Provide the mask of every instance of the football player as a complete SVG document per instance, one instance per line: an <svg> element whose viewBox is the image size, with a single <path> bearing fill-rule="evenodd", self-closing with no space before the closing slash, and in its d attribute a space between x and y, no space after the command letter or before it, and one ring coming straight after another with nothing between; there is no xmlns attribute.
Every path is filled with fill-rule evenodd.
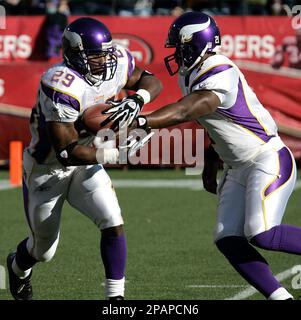
<svg viewBox="0 0 301 320"><path fill-rule="evenodd" d="M179 82L183 95L181 99L145 116L139 115L134 123L138 127L162 128L179 124L187 121L196 120L207 129L212 143L205 156L205 163L203 173L203 182L206 190L218 194L218 212L215 237L216 246L226 257L237 272L268 299L277 300L292 299L292 295L279 283L272 273L267 262L255 247L301 255L301 228L281 223L287 202L294 188L296 177L296 168L295 161L291 152L279 137L276 124L269 113L259 101L239 69L231 60L219 53L220 41L220 32L213 18L201 12L188 12L177 18L170 27L166 47L175 48L175 53L165 58L166 67L171 75L179 72ZM224 161L225 168L223 176L217 187L216 177L219 157ZM110 116L118 122L118 110ZM172 62L175 62L176 69L172 69Z"/></svg>
<svg viewBox="0 0 301 320"><path fill-rule="evenodd" d="M98 149L91 145L94 135L80 136L76 124L83 111L89 106L113 100L123 88L134 90L135 94L126 97L121 101L114 102L114 106L121 106L125 115L134 117L135 113L142 109L143 105L154 99L161 92L161 83L154 75L135 66L135 62L129 51L117 45L113 45L110 31L102 22L89 18L79 18L66 27L62 38L63 62L53 66L42 76L37 96L36 104L32 111L30 122L32 137L30 145L24 152L24 164L23 189L26 218L31 231L28 237L19 243L15 252L8 255L7 260L9 275L10 292L16 300L29 300L33 298L31 285L32 267L38 262L47 262L53 258L59 241L61 212L64 201L68 201L70 205L78 210L94 222L101 232L100 252L105 270L105 297L114 300L122 300L124 296L126 253L126 242L123 230L123 220L117 198L108 175L101 164L117 163L119 152L118 148L106 149Z"/></svg>

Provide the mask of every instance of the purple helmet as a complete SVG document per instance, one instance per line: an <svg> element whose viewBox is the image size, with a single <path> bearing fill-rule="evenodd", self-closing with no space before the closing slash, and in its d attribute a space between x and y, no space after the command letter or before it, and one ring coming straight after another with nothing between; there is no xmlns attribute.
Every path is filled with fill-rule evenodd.
<svg viewBox="0 0 301 320"><path fill-rule="evenodd" d="M170 75L176 74L181 67L181 71L189 71L200 62L205 53L215 51L216 47L221 45L219 28L213 18L204 13L198 12L187 12L176 19L172 24L169 30L165 46L167 48L174 48L176 49L175 53L166 57L164 61ZM175 60L177 64L177 69L173 71L170 62Z"/></svg>
<svg viewBox="0 0 301 320"><path fill-rule="evenodd" d="M103 81L107 81L112 79L116 71L117 63L117 57L115 54L116 49L112 44L112 39L111 34L107 27L100 21L90 18L79 18L67 26L64 31L62 39L63 58L67 66L82 74L91 85L100 85ZM92 73L91 66L89 63L89 56L98 57L102 57L101 61L97 65L97 73ZM93 64L95 67L95 62L100 61L94 59Z"/></svg>

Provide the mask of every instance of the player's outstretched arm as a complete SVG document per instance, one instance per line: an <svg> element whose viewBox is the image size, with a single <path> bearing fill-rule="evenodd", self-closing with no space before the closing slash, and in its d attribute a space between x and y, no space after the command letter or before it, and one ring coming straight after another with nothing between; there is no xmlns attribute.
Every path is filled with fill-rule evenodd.
<svg viewBox="0 0 301 320"><path fill-rule="evenodd" d="M204 115L214 112L221 103L217 95L210 91L201 90L203 91L196 91L184 97L177 102L167 105L145 116L146 121L148 126L152 128L162 128L167 127L194 120Z"/></svg>
<svg viewBox="0 0 301 320"><path fill-rule="evenodd" d="M99 163L117 163L119 154L118 149L97 149L93 147L85 146L78 144L78 133L74 127L74 123L58 122L47 122L47 126L49 138L55 151L57 155L58 160L65 166L69 166L88 165Z"/></svg>

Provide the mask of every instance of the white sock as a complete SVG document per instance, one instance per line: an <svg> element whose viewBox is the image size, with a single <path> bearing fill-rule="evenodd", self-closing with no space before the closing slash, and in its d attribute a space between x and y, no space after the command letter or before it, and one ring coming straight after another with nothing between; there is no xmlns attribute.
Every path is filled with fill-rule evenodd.
<svg viewBox="0 0 301 320"><path fill-rule="evenodd" d="M15 274L20 278L23 279L27 277L30 273L31 272L31 268L27 270L23 271L25 270L20 269L16 262L16 259L14 259L12 265L12 269Z"/></svg>
<svg viewBox="0 0 301 320"><path fill-rule="evenodd" d="M285 300L290 298L293 299L293 297L285 288L281 287L280 287L272 293L268 299L269 300Z"/></svg>
<svg viewBox="0 0 301 320"><path fill-rule="evenodd" d="M119 280L110 279L106 279L105 284L105 295L107 298L111 297L120 296L124 297L124 290L125 278L123 278Z"/></svg>

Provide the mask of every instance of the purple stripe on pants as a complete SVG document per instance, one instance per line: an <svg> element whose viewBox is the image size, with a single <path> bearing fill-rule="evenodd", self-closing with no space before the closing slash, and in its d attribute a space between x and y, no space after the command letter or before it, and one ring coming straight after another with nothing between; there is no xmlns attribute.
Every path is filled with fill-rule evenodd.
<svg viewBox="0 0 301 320"><path fill-rule="evenodd" d="M280 165L279 172L279 177L270 184L266 189L264 193L265 198L266 197L281 186L286 182L288 181L291 176L293 168L293 163L291 155L287 147L283 147L282 149L278 151L279 161L279 167Z"/></svg>

